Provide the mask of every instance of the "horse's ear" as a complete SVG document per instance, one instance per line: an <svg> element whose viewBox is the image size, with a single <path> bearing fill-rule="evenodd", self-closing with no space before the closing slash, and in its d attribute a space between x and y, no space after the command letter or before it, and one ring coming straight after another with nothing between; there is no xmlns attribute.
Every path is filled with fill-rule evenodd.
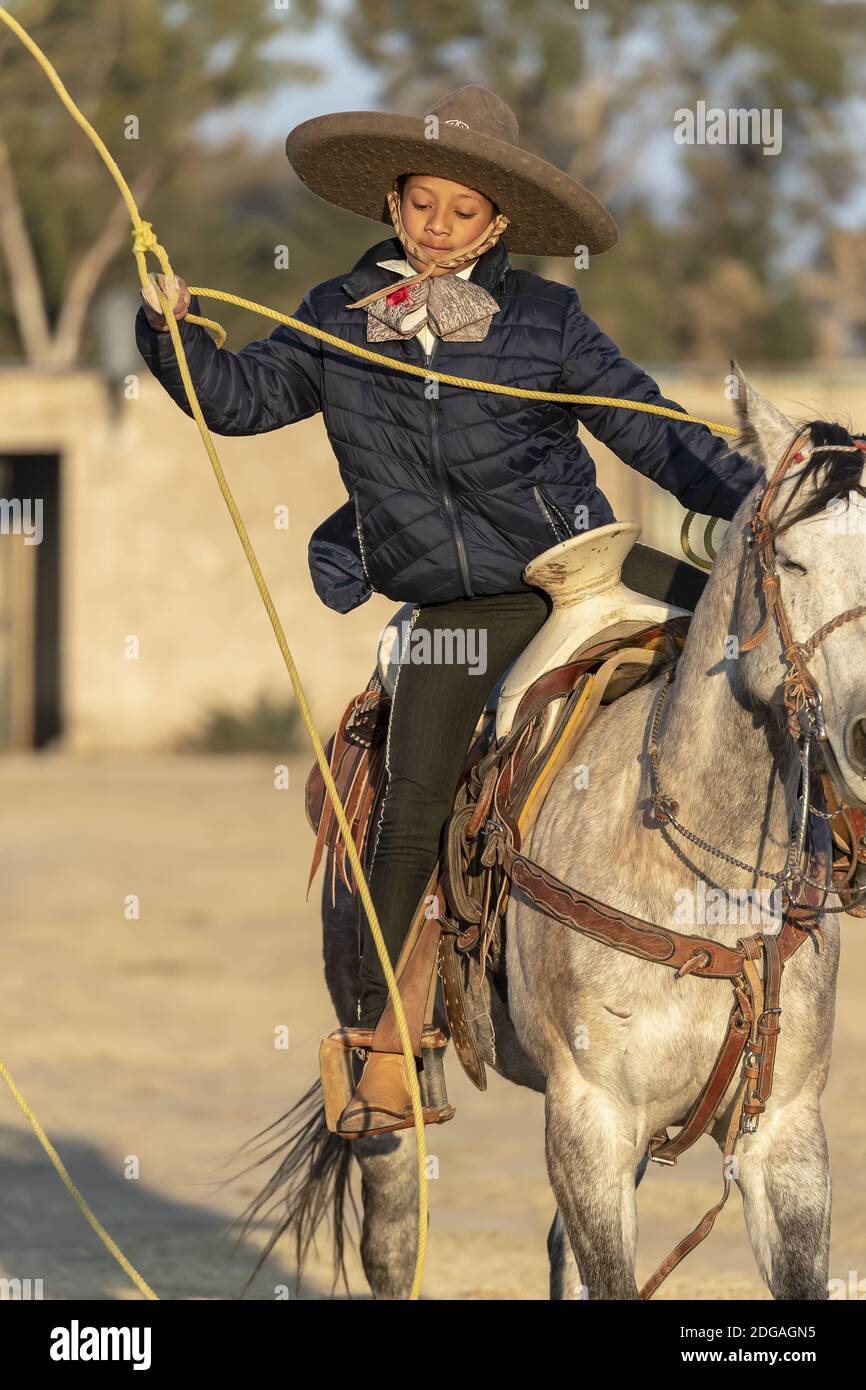
<svg viewBox="0 0 866 1390"><path fill-rule="evenodd" d="M734 401L741 433L731 446L746 455L767 472L772 470L790 445L797 431L794 424L748 382L737 363L732 358L731 366Z"/></svg>

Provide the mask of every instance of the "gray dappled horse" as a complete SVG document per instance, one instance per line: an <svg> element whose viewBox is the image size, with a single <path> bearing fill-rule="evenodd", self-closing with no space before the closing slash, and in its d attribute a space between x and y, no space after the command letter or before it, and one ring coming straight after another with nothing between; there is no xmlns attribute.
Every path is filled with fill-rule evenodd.
<svg viewBox="0 0 866 1390"><path fill-rule="evenodd" d="M473 963L468 1001L483 1058L507 1079L545 1093L547 1165L558 1208L548 1240L552 1297L635 1298L636 1188L646 1164L648 1140L687 1112L710 1074L731 1009L730 982L684 976L598 943L545 917L516 890L509 903L505 933L506 1009L501 977L490 971L482 986ZM737 657L735 642L754 632L764 616L757 570L751 561L750 498L730 525L693 619L665 710L661 757L665 787L679 804L679 821L742 862L776 872L785 862L800 773L799 751L786 729L780 695L785 666L774 627L757 647ZM712 886L732 895L761 887L759 879L680 839L648 814L647 727L661 676L602 707L552 786L524 850L559 877L613 906L657 924L683 931L683 894ZM826 1298L830 1217L830 1174L819 1104L829 1065L839 942L839 914L825 914L823 952L806 943L789 961L782 983L783 1025L772 1098L756 1132L741 1138L736 1171L749 1235L761 1273L776 1298ZM377 1298L405 1298L414 1268L417 1213L415 1138L411 1130L350 1143L326 1132L318 1084L277 1125L289 1136L258 1163L280 1156L278 1168L246 1215L247 1226L271 1210L281 1210L268 1249L287 1231L294 1236L299 1267L321 1218L334 1216L335 1266L341 1267L344 1209L353 1162L360 1164L364 1207L361 1256L370 1287ZM866 469L855 451L820 453L820 445L852 443L841 425L808 426L804 464L787 474L770 520L791 503L800 519L781 536L777 552L782 598L799 642L835 616L866 601ZM810 668L822 695L826 728L844 800L863 809L866 798L866 619L838 628L819 647ZM355 904L344 890L324 916L326 981L341 1024L353 1022L358 990ZM739 377L740 447L770 472L799 431ZM739 920L712 924L707 920L696 931L734 946L744 930ZM734 1082L709 1129L721 1147L732 1102ZM588 772L575 783L576 764Z"/></svg>

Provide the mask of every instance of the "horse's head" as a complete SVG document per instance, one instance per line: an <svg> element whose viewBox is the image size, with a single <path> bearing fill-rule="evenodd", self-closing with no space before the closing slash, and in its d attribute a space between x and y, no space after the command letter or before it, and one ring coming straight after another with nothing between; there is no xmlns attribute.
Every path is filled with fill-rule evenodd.
<svg viewBox="0 0 866 1390"><path fill-rule="evenodd" d="M754 389L733 363L739 387L737 405L742 432L736 446L764 470L764 480L732 528L743 540L744 551L737 593L735 629L740 641L739 675L744 692L760 703L786 709L791 727L810 714L809 696L816 691L826 739L821 746L828 767L838 784L838 791L850 804L866 808L866 452L842 425L820 421L795 425Z"/></svg>

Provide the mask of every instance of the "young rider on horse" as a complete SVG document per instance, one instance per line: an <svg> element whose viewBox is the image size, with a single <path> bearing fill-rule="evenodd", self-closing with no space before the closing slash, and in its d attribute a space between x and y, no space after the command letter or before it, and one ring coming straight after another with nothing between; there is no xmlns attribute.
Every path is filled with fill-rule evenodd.
<svg viewBox="0 0 866 1390"><path fill-rule="evenodd" d="M436 859L467 747L492 687L546 619L551 601L521 579L527 562L564 539L615 519L575 426L582 421L621 458L700 513L730 519L755 482L754 467L701 426L628 410L568 405L466 389L387 370L283 326L237 353L217 349L205 328L181 322L180 331L205 421L216 434L243 435L273 430L321 411L350 499L315 531L309 551L313 585L325 604L346 613L377 592L414 606L403 640L386 741L387 783L368 872L370 890L392 961L396 958ZM289 135L286 154L304 184L330 203L393 225L395 235L365 251L350 273L326 281L307 292L294 317L389 356L458 376L534 390L600 395L673 405L582 310L576 290L511 266L502 235L516 254L573 256L607 250L618 236L608 211L580 184L519 146L516 118L503 101L481 86L467 86L443 99L420 118L361 112L339 113L304 122ZM338 1129L348 1139L413 1123L402 1054L372 1051ZM158 299L151 287L136 320L137 344L150 369L181 408L190 411ZM388 999L384 977L365 922L358 1017L361 1026L374 1027ZM435 634L463 634L473 660L418 661L415 633L430 634L429 652L441 650ZM200 311L183 280L166 287L178 319Z"/></svg>

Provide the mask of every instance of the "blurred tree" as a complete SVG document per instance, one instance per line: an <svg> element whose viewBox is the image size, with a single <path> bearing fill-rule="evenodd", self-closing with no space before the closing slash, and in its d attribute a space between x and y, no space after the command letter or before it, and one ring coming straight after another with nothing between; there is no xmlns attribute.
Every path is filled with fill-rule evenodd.
<svg viewBox="0 0 866 1390"><path fill-rule="evenodd" d="M819 308L822 345L825 356L865 355L866 351L866 233L838 229L830 237L815 268L804 272L800 278L804 291Z"/></svg>
<svg viewBox="0 0 866 1390"><path fill-rule="evenodd" d="M584 182L613 207L624 233L619 247L595 263L586 281L586 306L616 330L626 350L647 360L682 356L726 362L732 352L770 358L811 351L810 308L790 279L790 259L817 255L832 230L835 212L856 181L863 126L854 118L866 43L863 0L653 0L617 0L570 6L559 0L441 0L407 15L404 0L357 0L345 13L345 33L355 52L381 74L382 100L401 109L420 110L432 99L469 81L481 81L501 94L519 114L522 142ZM765 155L757 144L674 146L675 113L702 100L710 107L782 110L783 143L779 155ZM678 173L681 190L667 209L648 187L648 168L668 163ZM585 287L565 261L551 260L541 272ZM793 317L804 331L790 334Z"/></svg>
<svg viewBox="0 0 866 1390"><path fill-rule="evenodd" d="M831 341L815 321L827 299L827 278L840 273L832 249L839 210L858 180L862 141L855 103L866 42L862 0L592 0L587 9L559 0L411 0L358 0L327 12L356 57L370 66L381 82L377 105L414 112L465 81L483 81L502 94L519 114L522 142L585 182L610 204L622 227L621 244L582 275L563 259L525 261L530 267L577 285L588 308L632 356L647 363L684 359L725 364L732 353L754 360L803 356ZM311 82L319 74L270 40L311 29L326 12L324 1L210 0L20 0L13 12L30 29L116 157L179 273L192 283L228 287L291 312L308 286L349 266L377 229L308 195L287 169L288 185L274 175L281 151L220 130L220 122L272 99L283 83ZM6 29L0 31L0 353L64 366L93 355L92 305L101 287L131 283L127 214L96 154L62 110L33 60ZM768 157L756 145L675 145L676 112L700 100L711 106L782 109L782 153ZM265 335L273 326L227 306L211 307L235 340ZM810 263L824 268L821 295L801 272ZM288 271L275 260L281 246L291 249ZM860 342L856 330L833 341Z"/></svg>
<svg viewBox="0 0 866 1390"><path fill-rule="evenodd" d="M265 100L281 83L314 81L318 69L266 51L273 38L309 28L320 14L320 0L295 0L286 8L261 0L242 6L227 0L24 0L10 8L58 69L67 88L115 156L144 214L168 249L178 274L201 284L212 267L217 286L225 281L218 268L231 261L245 266L244 292L253 297L265 271L273 293L274 243L285 240L284 212L275 196L263 207L255 196L260 188L273 186L273 163L239 137L216 144L200 131L201 118ZM131 230L126 209L95 151L58 102L39 66L4 26L0 38L0 352L63 368L79 360L95 296L106 283L129 283Z"/></svg>

